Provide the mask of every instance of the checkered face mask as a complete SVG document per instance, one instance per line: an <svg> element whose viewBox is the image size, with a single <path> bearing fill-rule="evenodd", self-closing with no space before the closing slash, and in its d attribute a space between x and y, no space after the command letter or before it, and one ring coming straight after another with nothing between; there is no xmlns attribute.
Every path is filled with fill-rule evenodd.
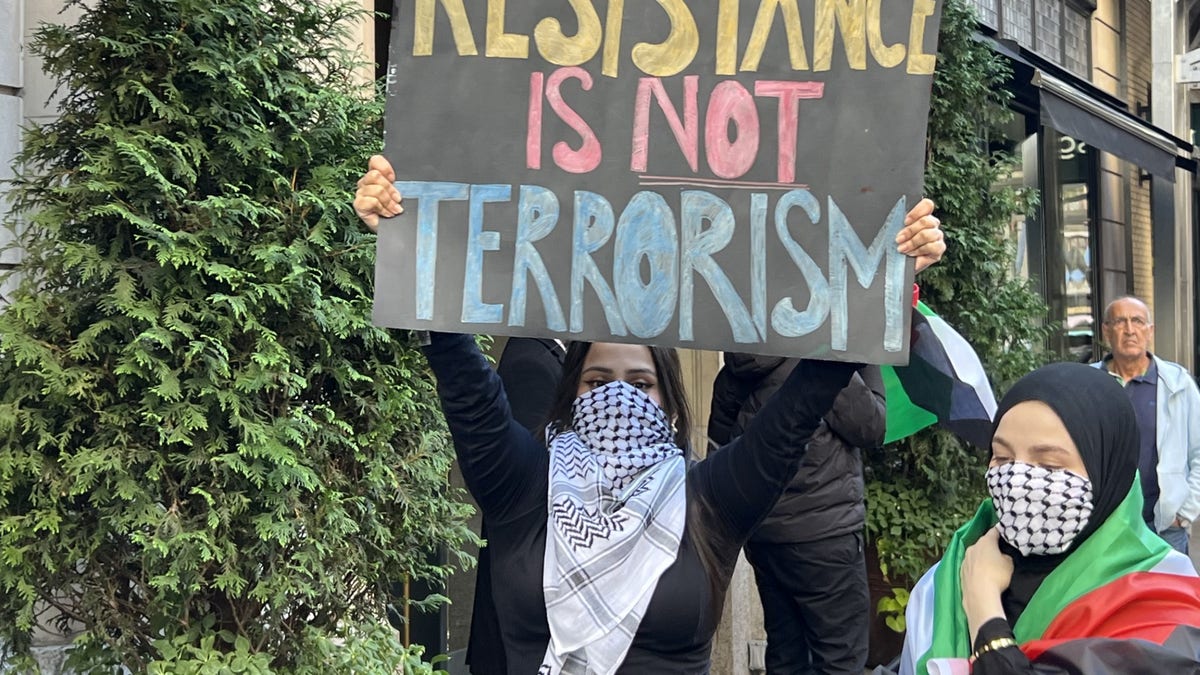
<svg viewBox="0 0 1200 675"><path fill-rule="evenodd" d="M1024 555L1053 555L1067 550L1078 535L1085 528L1093 509L1093 497L1091 480L1064 469L1052 470L1016 461L988 469L986 476L989 492L998 517L1001 537Z"/></svg>

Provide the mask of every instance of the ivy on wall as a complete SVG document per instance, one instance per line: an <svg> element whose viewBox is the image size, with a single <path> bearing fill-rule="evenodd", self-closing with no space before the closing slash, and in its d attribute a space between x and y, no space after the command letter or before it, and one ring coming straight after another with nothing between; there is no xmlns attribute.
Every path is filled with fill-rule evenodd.
<svg viewBox="0 0 1200 675"><path fill-rule="evenodd" d="M1012 153L989 149L989 139L1000 138L1000 130L1014 115L1008 108L1012 94L1004 87L1012 74L1002 57L974 37L978 25L967 0L945 0L930 115L926 192L936 203L949 241L945 258L919 277L922 298L969 341L984 363L997 395L1020 376L1045 363L1046 304L1026 280L1014 275L1015 237L1010 227L1014 214L1029 214L1036 205L1036 193L1008 186L999 187L1016 166ZM868 455L867 462L868 535L878 552L884 576L898 587L908 588L939 557L951 534L974 512L985 493L983 479L988 449L967 447L946 432L931 430ZM892 612L904 603L892 601Z"/></svg>

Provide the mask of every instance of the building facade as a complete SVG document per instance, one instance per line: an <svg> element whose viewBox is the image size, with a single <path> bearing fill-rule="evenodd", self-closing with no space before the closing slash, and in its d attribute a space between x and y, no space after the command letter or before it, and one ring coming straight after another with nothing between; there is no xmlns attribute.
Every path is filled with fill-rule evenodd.
<svg viewBox="0 0 1200 675"><path fill-rule="evenodd" d="M1193 211L1190 198L1196 164L1188 130L1177 125L1178 92L1172 80L1162 85L1156 75L1165 36L1182 24L1182 16L1166 29L1155 23L1156 0L971 0L980 18L979 35L1012 65L1013 122L996 144L1015 151L1022 161L1010 180L1037 190L1042 199L1031 218L1015 215L1010 226L1019 254L1014 274L1029 278L1048 303L1052 354L1064 360L1087 360L1102 354L1099 329L1105 304L1119 296L1133 293L1145 299L1155 315L1157 353L1191 367L1194 358L1196 313L1193 289Z"/></svg>

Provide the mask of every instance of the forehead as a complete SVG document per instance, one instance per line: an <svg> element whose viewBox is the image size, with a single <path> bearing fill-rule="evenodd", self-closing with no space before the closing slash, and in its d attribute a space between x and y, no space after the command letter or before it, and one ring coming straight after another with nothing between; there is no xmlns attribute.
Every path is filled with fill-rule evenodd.
<svg viewBox="0 0 1200 675"><path fill-rule="evenodd" d="M1042 401L1026 401L1016 405L1006 412L998 424L993 440L993 449L1003 448L1012 452L1022 461L1035 462L1042 456L1053 455L1065 459L1075 459L1082 462L1082 457L1073 439L1058 414Z"/></svg>
<svg viewBox="0 0 1200 675"><path fill-rule="evenodd" d="M631 370L648 370L655 373L653 359L649 348L642 345L611 343L594 343L589 350L584 362L584 370L591 368L602 368L616 372L623 372Z"/></svg>
<svg viewBox="0 0 1200 675"><path fill-rule="evenodd" d="M1126 298L1115 302L1110 306L1108 317L1111 318L1138 317L1148 318L1148 309L1145 304L1137 300L1130 298Z"/></svg>

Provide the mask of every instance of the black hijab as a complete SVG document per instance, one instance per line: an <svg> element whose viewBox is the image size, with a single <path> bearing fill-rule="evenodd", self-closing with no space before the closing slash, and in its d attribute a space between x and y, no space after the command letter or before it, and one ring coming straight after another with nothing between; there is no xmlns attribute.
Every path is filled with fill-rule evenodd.
<svg viewBox="0 0 1200 675"><path fill-rule="evenodd" d="M1075 549L1104 523L1127 496L1136 475L1139 449L1139 433L1135 413L1128 397L1114 377L1103 370L1077 363L1058 363L1039 368L1017 382L1002 399L996 414L993 435L1004 415L1015 406L1023 402L1038 401L1048 405L1060 418L1079 451L1092 484L1093 510L1088 522L1067 551L1059 554L1025 556L1001 539L1001 550L1013 558L1014 572L1009 588L1001 598L1010 624L1014 624L1043 580Z"/></svg>

